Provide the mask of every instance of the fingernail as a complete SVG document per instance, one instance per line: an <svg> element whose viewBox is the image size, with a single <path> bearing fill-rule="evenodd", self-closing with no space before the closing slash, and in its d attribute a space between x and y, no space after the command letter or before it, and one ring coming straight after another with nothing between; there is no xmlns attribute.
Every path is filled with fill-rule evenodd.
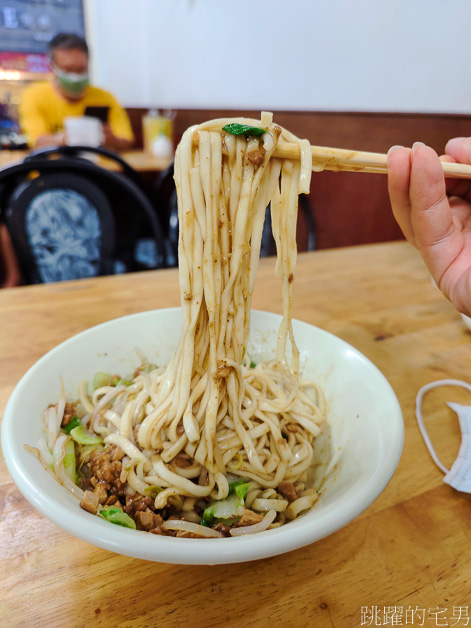
<svg viewBox="0 0 471 628"><path fill-rule="evenodd" d="M389 165L389 157L392 152L396 150L404 147L400 145L394 145L390 147L387 153L387 168Z"/></svg>
<svg viewBox="0 0 471 628"><path fill-rule="evenodd" d="M414 152L416 148L423 146L425 146L425 143L418 141L416 143L415 141L413 145L412 146L412 152Z"/></svg>
<svg viewBox="0 0 471 628"><path fill-rule="evenodd" d="M387 153L387 156L395 150L401 148L405 148L401 145L394 145L390 147Z"/></svg>

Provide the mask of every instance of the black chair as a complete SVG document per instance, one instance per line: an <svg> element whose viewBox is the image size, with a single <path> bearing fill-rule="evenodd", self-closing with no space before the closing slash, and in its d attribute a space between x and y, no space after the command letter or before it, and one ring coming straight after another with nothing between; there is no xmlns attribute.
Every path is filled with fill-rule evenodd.
<svg viewBox="0 0 471 628"><path fill-rule="evenodd" d="M173 164L160 174L155 186L153 200L155 207L162 219L162 226L164 233L167 250L167 259L174 260L177 265L178 235L178 215L177 198L174 181L174 166ZM301 214L300 228L302 229L307 251L313 251L316 247L316 226L314 216L307 195L301 194L299 198L299 210ZM270 207L266 208L265 220L262 235L260 254L261 257L276 255L276 245L272 235Z"/></svg>
<svg viewBox="0 0 471 628"><path fill-rule="evenodd" d="M166 260L164 239L154 208L138 184L138 175L123 159L105 148L84 147L54 147L33 153L23 161L0 171L0 209L14 246L26 283L39 283L166 267ZM122 172L116 172L100 167L86 156L91 153L101 155L113 160L120 166Z"/></svg>
<svg viewBox="0 0 471 628"><path fill-rule="evenodd" d="M177 197L174 179L174 164L172 163L168 168L160 173L154 188L152 200L160 219L163 232L166 249L166 257L169 266L177 266L178 262L178 242L179 234L178 211Z"/></svg>
<svg viewBox="0 0 471 628"><path fill-rule="evenodd" d="M316 248L316 226L314 216L307 195L301 194L298 198L298 229L299 239L303 239L303 251L314 251ZM272 234L270 206L268 206L266 210L264 227L263 227L260 256L263 257L276 255L276 245Z"/></svg>

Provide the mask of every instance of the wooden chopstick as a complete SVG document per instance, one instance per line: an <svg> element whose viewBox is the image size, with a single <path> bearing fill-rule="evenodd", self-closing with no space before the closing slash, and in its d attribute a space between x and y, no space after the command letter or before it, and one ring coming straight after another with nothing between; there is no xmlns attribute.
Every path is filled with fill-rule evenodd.
<svg viewBox="0 0 471 628"><path fill-rule="evenodd" d="M317 146L311 146L313 169L315 171L329 170L334 171L347 171L369 173L387 173L387 154ZM471 165L443 162L442 165L445 176L451 178L462 178L467 179L471 178ZM279 158L296 159L300 158L299 147L295 144L284 142L279 142L274 152L274 156Z"/></svg>

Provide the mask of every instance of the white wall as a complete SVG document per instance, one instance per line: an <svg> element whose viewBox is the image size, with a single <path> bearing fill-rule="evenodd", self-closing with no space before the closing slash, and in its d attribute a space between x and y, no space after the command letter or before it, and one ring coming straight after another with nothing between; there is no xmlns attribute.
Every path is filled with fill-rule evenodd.
<svg viewBox="0 0 471 628"><path fill-rule="evenodd" d="M96 83L114 92L124 105L169 108L246 108L282 110L436 112L471 113L471 0L277 0L110 0L86 0L86 24L93 55L92 75Z"/></svg>

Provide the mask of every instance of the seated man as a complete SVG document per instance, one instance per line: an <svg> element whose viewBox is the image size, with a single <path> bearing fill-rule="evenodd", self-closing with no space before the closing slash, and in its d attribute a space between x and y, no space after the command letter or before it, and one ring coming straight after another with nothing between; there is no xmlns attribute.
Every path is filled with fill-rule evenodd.
<svg viewBox="0 0 471 628"><path fill-rule="evenodd" d="M86 40L74 34L60 33L51 40L49 47L51 66L54 76L53 81L34 84L24 91L20 108L20 123L31 147L64 144L63 125L64 119L69 116L83 116L87 107L108 107L108 121L103 124L104 138L104 146L112 150L119 151L131 148L134 140L129 120L126 113L112 94L99 88L89 85L88 69L89 53Z"/></svg>

